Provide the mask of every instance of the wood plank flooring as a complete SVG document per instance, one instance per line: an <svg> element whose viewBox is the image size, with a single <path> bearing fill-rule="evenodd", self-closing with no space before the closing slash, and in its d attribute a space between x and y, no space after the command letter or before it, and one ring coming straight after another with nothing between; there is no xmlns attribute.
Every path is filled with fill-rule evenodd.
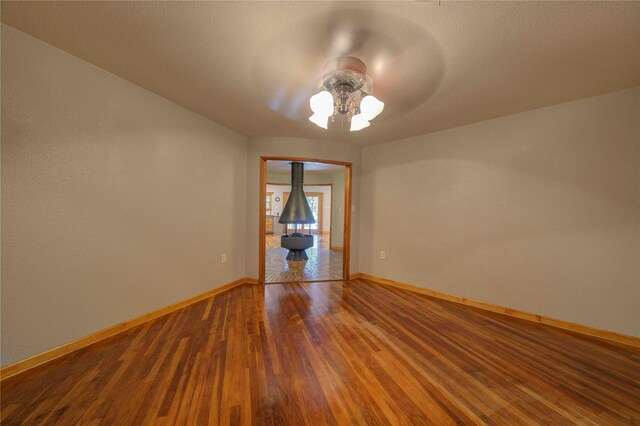
<svg viewBox="0 0 640 426"><path fill-rule="evenodd" d="M400 290L356 280L348 283L334 282L273 285L243 285L99 343L61 359L2 382L1 424L96 424L117 425L140 424L270 424L365 424L372 425L403 424L554 424L640 424L640 350Z"/></svg>

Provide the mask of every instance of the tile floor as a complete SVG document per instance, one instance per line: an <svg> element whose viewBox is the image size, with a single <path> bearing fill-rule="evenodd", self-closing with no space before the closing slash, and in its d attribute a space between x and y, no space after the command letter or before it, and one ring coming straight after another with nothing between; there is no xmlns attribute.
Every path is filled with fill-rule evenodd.
<svg viewBox="0 0 640 426"><path fill-rule="evenodd" d="M266 252L265 283L342 279L343 252L329 249L329 237L314 235L314 246L306 251L309 258L307 261L286 261L287 249L280 247L280 235L266 234Z"/></svg>

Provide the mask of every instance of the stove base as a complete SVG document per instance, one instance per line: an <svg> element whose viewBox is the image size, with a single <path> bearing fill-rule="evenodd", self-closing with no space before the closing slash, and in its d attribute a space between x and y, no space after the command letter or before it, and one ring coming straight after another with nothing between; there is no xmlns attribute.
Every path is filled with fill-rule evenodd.
<svg viewBox="0 0 640 426"><path fill-rule="evenodd" d="M291 261L304 261L309 259L305 251L307 249L313 247L314 239L312 235L298 233L286 234L281 236L281 247L289 249L286 260Z"/></svg>
<svg viewBox="0 0 640 426"><path fill-rule="evenodd" d="M289 250L289 251L286 257L286 260L291 261L304 261L308 260L308 255L307 255L305 250Z"/></svg>

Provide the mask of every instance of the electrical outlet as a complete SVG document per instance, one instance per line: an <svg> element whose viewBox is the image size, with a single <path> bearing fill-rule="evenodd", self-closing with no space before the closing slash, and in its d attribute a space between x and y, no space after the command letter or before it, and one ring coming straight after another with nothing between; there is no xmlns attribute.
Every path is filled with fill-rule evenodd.
<svg viewBox="0 0 640 426"><path fill-rule="evenodd" d="M385 259L386 257L386 252L384 251L380 251L380 259Z"/></svg>
<svg viewBox="0 0 640 426"><path fill-rule="evenodd" d="M221 256L221 263L226 263L227 259L227 257L226 253L222 253Z"/></svg>

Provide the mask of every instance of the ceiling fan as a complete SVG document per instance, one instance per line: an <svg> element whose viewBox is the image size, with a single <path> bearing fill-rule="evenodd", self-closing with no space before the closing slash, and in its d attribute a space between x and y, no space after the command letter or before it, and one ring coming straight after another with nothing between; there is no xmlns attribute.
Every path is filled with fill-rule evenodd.
<svg viewBox="0 0 640 426"><path fill-rule="evenodd" d="M360 60L351 56L342 56L332 60L325 65L321 87L321 91L310 98L310 107L314 114L308 119L319 127L327 129L330 123L334 124L340 122L341 127L346 127L344 122L349 123L350 131L357 131L370 126L370 121L382 112L385 104L372 95L374 87L373 80L367 73L366 65Z"/></svg>
<svg viewBox="0 0 640 426"><path fill-rule="evenodd" d="M442 68L442 57L439 46L421 27L406 19L381 11L365 7L360 8L351 3L348 7L338 6L332 10L314 14L283 28L256 50L253 81L256 89L271 110L305 127L309 121L331 133L349 130L353 133L368 127L373 119L384 111L384 120L390 120L415 108L427 99L439 82Z"/></svg>

